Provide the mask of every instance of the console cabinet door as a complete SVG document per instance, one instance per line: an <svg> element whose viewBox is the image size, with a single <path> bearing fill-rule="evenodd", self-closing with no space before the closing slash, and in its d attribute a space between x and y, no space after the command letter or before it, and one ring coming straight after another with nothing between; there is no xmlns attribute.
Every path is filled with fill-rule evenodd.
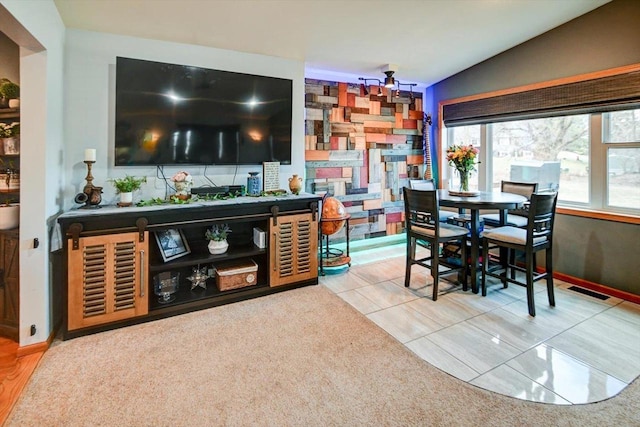
<svg viewBox="0 0 640 427"><path fill-rule="evenodd" d="M19 317L19 233L18 229L0 232L0 335L17 341L19 338L19 329L18 325Z"/></svg>
<svg viewBox="0 0 640 427"><path fill-rule="evenodd" d="M311 213L277 217L277 226L270 221L269 243L270 259L270 286L278 286L315 278L318 274L318 225Z"/></svg>
<svg viewBox="0 0 640 427"><path fill-rule="evenodd" d="M73 250L70 240L68 247L68 304L67 329L71 330L98 325L143 315L148 313L148 287L148 232L144 232L144 242L139 242L139 232L127 233L79 238L79 249Z"/></svg>

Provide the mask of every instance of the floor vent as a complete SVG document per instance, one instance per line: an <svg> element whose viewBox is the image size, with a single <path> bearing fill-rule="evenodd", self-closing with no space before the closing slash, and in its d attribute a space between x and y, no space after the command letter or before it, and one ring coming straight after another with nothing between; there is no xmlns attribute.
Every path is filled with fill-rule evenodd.
<svg viewBox="0 0 640 427"><path fill-rule="evenodd" d="M596 298L602 300L606 300L610 297L606 295L605 295L592 291L582 288L574 286L572 286L567 289L577 292Z"/></svg>

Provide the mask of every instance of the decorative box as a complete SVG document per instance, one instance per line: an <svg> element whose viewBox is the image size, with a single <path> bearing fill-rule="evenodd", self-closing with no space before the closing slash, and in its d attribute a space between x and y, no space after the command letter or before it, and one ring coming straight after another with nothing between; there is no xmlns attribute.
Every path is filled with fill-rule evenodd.
<svg viewBox="0 0 640 427"><path fill-rule="evenodd" d="M257 283L257 274L258 266L253 260L249 259L250 260L240 260L227 263L221 264L216 267L216 284L219 290L223 291L241 288L254 285Z"/></svg>

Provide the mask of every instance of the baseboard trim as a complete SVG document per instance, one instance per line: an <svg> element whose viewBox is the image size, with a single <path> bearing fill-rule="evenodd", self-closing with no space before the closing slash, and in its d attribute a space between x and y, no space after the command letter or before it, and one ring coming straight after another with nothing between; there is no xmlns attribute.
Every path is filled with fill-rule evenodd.
<svg viewBox="0 0 640 427"><path fill-rule="evenodd" d="M19 358L27 355L36 353L41 352L43 353L47 351L54 339L54 334L52 333L45 342L37 343L22 347L18 347L16 356Z"/></svg>
<svg viewBox="0 0 640 427"><path fill-rule="evenodd" d="M582 279L567 275L563 273L554 272L553 276L557 279L603 294L622 299L633 303L640 304L640 295L632 294L632 293L616 289Z"/></svg>

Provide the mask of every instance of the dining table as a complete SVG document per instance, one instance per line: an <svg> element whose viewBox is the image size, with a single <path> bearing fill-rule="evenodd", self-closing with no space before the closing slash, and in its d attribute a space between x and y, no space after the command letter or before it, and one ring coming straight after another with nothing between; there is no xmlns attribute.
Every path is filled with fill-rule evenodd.
<svg viewBox="0 0 640 427"><path fill-rule="evenodd" d="M499 210L500 225L505 225L507 221L508 210L520 208L527 202L527 198L521 195L504 192L486 192L482 191L470 192L465 195L445 189L439 189L438 193L439 205L445 207L456 208L460 214L469 215L470 223L470 266L471 288L474 293L478 293L478 273L480 271L480 234L482 230L480 228L480 210Z"/></svg>

